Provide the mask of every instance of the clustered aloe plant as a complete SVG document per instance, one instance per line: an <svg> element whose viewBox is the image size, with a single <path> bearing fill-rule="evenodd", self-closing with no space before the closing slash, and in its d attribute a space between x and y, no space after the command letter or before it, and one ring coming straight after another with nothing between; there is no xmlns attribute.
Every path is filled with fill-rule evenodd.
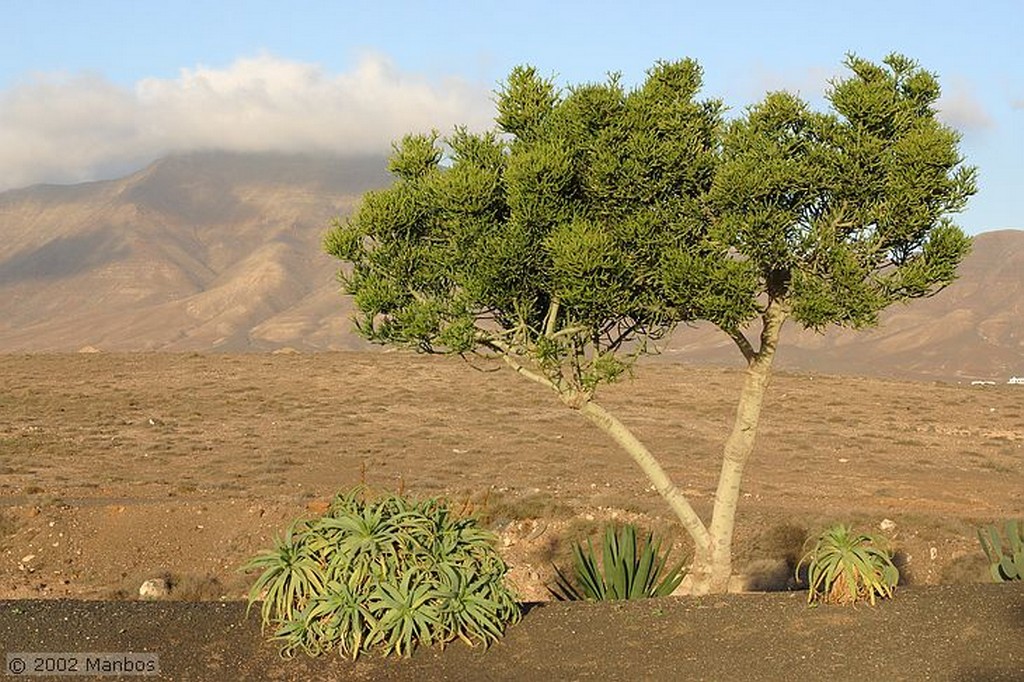
<svg viewBox="0 0 1024 682"><path fill-rule="evenodd" d="M322 518L295 521L273 547L250 560L242 570L262 570L249 592L249 607L259 600L263 629L273 628L273 638L283 642L282 654L288 656L302 650L313 657L335 649L342 655L355 658L361 653L379 648L384 654L409 655L418 644L445 644L459 638L469 644L496 642L507 626L522 617L516 596L503 584L508 568L494 548L494 537L471 518L459 517L438 499L414 502L400 496L389 496L374 502L364 501L362 488L336 497Z"/></svg>
<svg viewBox="0 0 1024 682"><path fill-rule="evenodd" d="M855 532L847 525L837 524L825 530L816 540L814 547L802 558L797 567L797 574L805 563L808 567L809 594L808 602L851 604L865 600L874 606L877 597L890 598L899 580L899 572L892 561L893 554L886 541L879 536Z"/></svg>
<svg viewBox="0 0 1024 682"><path fill-rule="evenodd" d="M996 582L1024 580L1024 522L1013 520L1005 522L1005 543L997 525L990 525L977 531L979 540L989 562L991 574Z"/></svg>
<svg viewBox="0 0 1024 682"><path fill-rule="evenodd" d="M670 595L681 582L686 574L682 563L666 570L669 553L660 554L660 541L655 541L651 532L641 546L637 541L637 528L632 525L625 525L619 531L608 526L604 538L601 563L599 567L593 546L588 538L586 551L579 542L573 547L576 584L556 566L556 584L548 590L559 600L603 600L634 599Z"/></svg>

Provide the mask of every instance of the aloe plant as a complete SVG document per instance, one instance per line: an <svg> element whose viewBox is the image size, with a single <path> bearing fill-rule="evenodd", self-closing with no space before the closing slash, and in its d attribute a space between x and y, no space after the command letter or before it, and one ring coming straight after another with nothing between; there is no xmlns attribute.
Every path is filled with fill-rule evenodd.
<svg viewBox="0 0 1024 682"><path fill-rule="evenodd" d="M494 547L494 536L477 525L474 519L457 516L438 500L415 502L397 495L369 502L363 500L361 488L337 497L322 518L294 522L272 549L257 555L242 570L262 570L249 593L249 607L259 600L262 628L283 643L282 655L290 656L301 650L314 657L332 650L351 659L374 648L386 654L409 655L418 645L443 644L459 639L471 645L482 642L485 646L501 637L506 626L522 617L516 597L503 583L508 568Z"/></svg>
<svg viewBox="0 0 1024 682"><path fill-rule="evenodd" d="M797 574L806 563L809 581L808 602L850 604L865 600L874 606L877 597L891 597L899 579L899 572L892 561L892 553L886 540L880 536L857 532L843 524L837 524L825 530L816 539L814 547L804 555L797 567Z"/></svg>
<svg viewBox="0 0 1024 682"><path fill-rule="evenodd" d="M637 543L637 528L628 523L617 531L612 527L606 528L599 566L593 545L588 538L586 551L579 542L573 546L575 583L557 566L555 587L548 590L559 600L591 600L595 601L644 598L670 595L687 574L682 563L666 570L669 553L661 554L660 543L649 532L643 544Z"/></svg>
<svg viewBox="0 0 1024 682"><path fill-rule="evenodd" d="M989 561L991 574L996 582L1024 580L1024 522L1014 520L1006 521L1004 526L1005 536L1005 543L997 525L993 524L977 530L980 543Z"/></svg>
<svg viewBox="0 0 1024 682"><path fill-rule="evenodd" d="M245 569L262 569L262 573L251 588L247 611L254 605L257 595L262 602L260 615L265 624L273 617L282 620L291 620L298 615L298 606L323 590L324 578L319 561L311 552L305 541L305 533L308 528L306 522L296 521L291 524L282 537L275 537L273 549L262 552L246 564Z"/></svg>

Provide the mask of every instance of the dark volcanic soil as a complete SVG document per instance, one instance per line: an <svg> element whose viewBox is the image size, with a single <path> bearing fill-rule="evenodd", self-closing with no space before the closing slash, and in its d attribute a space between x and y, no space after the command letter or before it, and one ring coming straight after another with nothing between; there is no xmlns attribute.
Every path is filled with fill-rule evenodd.
<svg viewBox="0 0 1024 682"><path fill-rule="evenodd" d="M333 656L282 660L273 645L261 641L256 615L246 621L241 603L29 601L0 602L0 639L6 652L156 652L163 680L397 680L420 681L555 680L705 680L710 682L757 680L852 680L992 682L1024 680L1024 584L1009 585L932 586L899 590L894 600L873 607L807 607L802 593L784 593L675 598L613 603L550 603L532 608L521 623L509 629L504 639L486 651L455 644L442 651L421 649L408 659L360 658L356 663Z"/></svg>

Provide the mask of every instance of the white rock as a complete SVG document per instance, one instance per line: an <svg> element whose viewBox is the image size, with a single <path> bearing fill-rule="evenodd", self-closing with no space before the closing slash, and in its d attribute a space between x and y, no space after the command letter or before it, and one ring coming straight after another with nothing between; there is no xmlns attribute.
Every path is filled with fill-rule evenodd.
<svg viewBox="0 0 1024 682"><path fill-rule="evenodd" d="M36 558L36 554L29 554L22 557L22 558L20 563L25 564L27 564Z"/></svg>
<svg viewBox="0 0 1024 682"><path fill-rule="evenodd" d="M144 600L152 600L161 599L167 597L170 591L170 587L166 579L162 578L157 578L144 581L139 589L139 597Z"/></svg>
<svg viewBox="0 0 1024 682"><path fill-rule="evenodd" d="M887 518L882 520L879 524L879 528L886 533L890 533L894 531L897 527L895 522Z"/></svg>

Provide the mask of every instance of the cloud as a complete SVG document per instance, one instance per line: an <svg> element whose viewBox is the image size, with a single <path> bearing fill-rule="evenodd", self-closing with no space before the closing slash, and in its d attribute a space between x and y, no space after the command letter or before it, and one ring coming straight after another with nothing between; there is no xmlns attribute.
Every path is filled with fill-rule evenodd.
<svg viewBox="0 0 1024 682"><path fill-rule="evenodd" d="M972 84L963 78L954 78L944 86L944 92L937 105L939 112L939 118L948 125L965 132L979 132L994 128L995 122L975 93Z"/></svg>
<svg viewBox="0 0 1024 682"><path fill-rule="evenodd" d="M477 130L489 126L493 113L488 88L456 78L434 79L398 70L386 57L366 53L350 71L333 75L317 65L286 60L269 55L240 59L225 68L196 67L182 70L176 79L145 79L125 89L96 74L36 74L0 95L0 190L41 182L71 182L91 179L174 152L213 149L236 151L332 152L351 153L382 152L407 132L447 131L460 124Z"/></svg>

